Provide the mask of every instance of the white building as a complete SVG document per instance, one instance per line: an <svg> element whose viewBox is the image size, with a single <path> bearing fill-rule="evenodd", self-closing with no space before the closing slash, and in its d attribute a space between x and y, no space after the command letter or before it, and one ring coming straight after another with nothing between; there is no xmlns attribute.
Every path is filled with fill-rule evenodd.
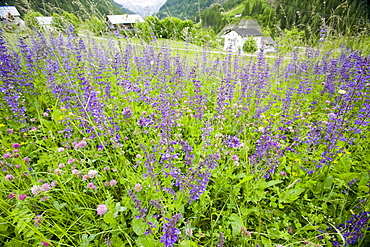
<svg viewBox="0 0 370 247"><path fill-rule="evenodd" d="M269 36L264 36L262 32L261 33L261 28L257 21L252 19L242 19L239 23L237 27L226 26L222 33L224 34L220 37L224 38L224 50L227 51L238 52L243 50L243 46L247 39L252 38L254 39L257 45L257 49L266 52L275 52L275 47L274 49L275 44L274 40Z"/></svg>
<svg viewBox="0 0 370 247"><path fill-rule="evenodd" d="M260 45L262 40L263 34L262 32L254 28L248 28L242 27L240 28L235 28L231 30L229 30L223 35L222 36L224 39L224 50L230 51L233 52L238 52L243 50L243 46L247 39L251 37L256 41L258 49L260 49L262 45Z"/></svg>
<svg viewBox="0 0 370 247"><path fill-rule="evenodd" d="M53 26L52 25L53 21L53 17L35 17L40 27L41 27L48 31L53 31L55 30Z"/></svg>
<svg viewBox="0 0 370 247"><path fill-rule="evenodd" d="M24 21L20 18L20 14L16 8L15 6L0 6L0 21L4 22L7 25L13 25L18 26L21 28L23 28L25 26Z"/></svg>
<svg viewBox="0 0 370 247"><path fill-rule="evenodd" d="M126 14L122 15L107 15L107 17L108 27L112 29L119 29L117 28L126 29L131 29L135 23L140 23L144 22L143 18L139 15L138 14L134 14L128 15L130 14Z"/></svg>

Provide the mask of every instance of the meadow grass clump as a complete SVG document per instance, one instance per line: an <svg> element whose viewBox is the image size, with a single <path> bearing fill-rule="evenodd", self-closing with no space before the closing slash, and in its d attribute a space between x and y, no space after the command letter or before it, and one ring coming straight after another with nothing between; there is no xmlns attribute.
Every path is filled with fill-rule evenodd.
<svg viewBox="0 0 370 247"><path fill-rule="evenodd" d="M0 35L1 111L0 115L1 155L0 241L5 246L310 246L367 246L369 242L369 141L370 87L369 58L356 51L343 50L337 55L308 48L303 55L293 51L290 57L266 57L261 53L256 57L246 57L230 54L213 55L206 50L194 56L186 51L175 54L169 45L152 43L137 45L124 38L105 40L77 36L70 30L64 35L34 33L26 37L17 37L13 43Z"/></svg>

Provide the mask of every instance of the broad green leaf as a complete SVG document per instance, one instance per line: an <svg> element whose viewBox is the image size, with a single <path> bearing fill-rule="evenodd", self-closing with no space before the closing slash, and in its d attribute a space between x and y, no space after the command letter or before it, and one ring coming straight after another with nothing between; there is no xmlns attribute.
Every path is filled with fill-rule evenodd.
<svg viewBox="0 0 370 247"><path fill-rule="evenodd" d="M271 247L272 245L271 246L271 241L267 238L262 236L261 238L263 246L266 247Z"/></svg>
<svg viewBox="0 0 370 247"><path fill-rule="evenodd" d="M143 221L142 219L138 219L134 218L132 222L133 230L136 234L140 236L140 235L144 235L147 229L148 228L149 228L148 224L144 222Z"/></svg>
<svg viewBox="0 0 370 247"><path fill-rule="evenodd" d="M54 201L53 204L55 208L59 211L60 210L68 204L66 203L62 203L61 205L58 201Z"/></svg>
<svg viewBox="0 0 370 247"><path fill-rule="evenodd" d="M154 239L152 235L147 235L149 236L144 235L139 237L138 238L136 241L139 246L148 247L154 247L159 245L161 243L158 240Z"/></svg>
<svg viewBox="0 0 370 247"><path fill-rule="evenodd" d="M45 119L42 119L41 117L40 122L41 124L46 127L49 131L52 130L53 130L53 122L49 121Z"/></svg>
<svg viewBox="0 0 370 247"><path fill-rule="evenodd" d="M108 211L105 215L104 213L103 221L104 219L104 222L110 225L117 225L117 223L114 217L114 213L112 211Z"/></svg>
<svg viewBox="0 0 370 247"><path fill-rule="evenodd" d="M332 188L333 182L333 176L330 175L326 177L324 185L324 189L330 190Z"/></svg>
<svg viewBox="0 0 370 247"><path fill-rule="evenodd" d="M232 227L232 234L235 236L239 234L240 234L241 229L243 226L243 222L241 218L241 217L236 214L232 214L229 218L230 222L230 224Z"/></svg>
<svg viewBox="0 0 370 247"><path fill-rule="evenodd" d="M291 189L282 193L280 196L280 198L281 202L286 203L291 203L298 199L300 194L306 190L304 189L299 188L297 189Z"/></svg>
<svg viewBox="0 0 370 247"><path fill-rule="evenodd" d="M82 237L82 242L81 247L87 247L88 246L90 241L89 242L88 234L82 234L81 239Z"/></svg>
<svg viewBox="0 0 370 247"><path fill-rule="evenodd" d="M2 232L7 231L7 230L9 226L9 224L5 223L0 223L0 232Z"/></svg>
<svg viewBox="0 0 370 247"><path fill-rule="evenodd" d="M197 243L194 242L190 240L184 240L178 244L180 245L178 246L183 247L194 247L198 246Z"/></svg>
<svg viewBox="0 0 370 247"><path fill-rule="evenodd" d="M244 183L253 179L255 177L253 175L249 175L245 177L238 183L237 187L238 186Z"/></svg>
<svg viewBox="0 0 370 247"><path fill-rule="evenodd" d="M266 188L267 188L272 186L283 182L282 180L273 180L268 182L267 181Z"/></svg>

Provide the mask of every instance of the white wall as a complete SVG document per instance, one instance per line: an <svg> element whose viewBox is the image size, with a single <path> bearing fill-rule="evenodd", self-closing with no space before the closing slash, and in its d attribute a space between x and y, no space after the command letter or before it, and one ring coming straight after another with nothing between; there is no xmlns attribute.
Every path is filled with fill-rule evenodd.
<svg viewBox="0 0 370 247"><path fill-rule="evenodd" d="M237 32L233 31L230 32L223 36L225 41L224 42L224 49L225 51L238 52L243 50L243 46L245 42L249 37L241 37ZM257 44L257 48L260 49L262 45L262 37L260 36L256 36L258 37L253 37Z"/></svg>

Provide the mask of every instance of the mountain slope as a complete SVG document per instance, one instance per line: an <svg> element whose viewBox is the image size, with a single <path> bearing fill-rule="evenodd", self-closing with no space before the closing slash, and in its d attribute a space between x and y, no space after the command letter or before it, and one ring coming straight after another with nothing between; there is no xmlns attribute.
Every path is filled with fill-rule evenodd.
<svg viewBox="0 0 370 247"><path fill-rule="evenodd" d="M199 13L204 9L212 4L221 1L213 0L167 0L156 15L157 16L161 19L167 17L176 17L184 20L187 19L191 19L196 20L197 15L199 18Z"/></svg>
<svg viewBox="0 0 370 247"><path fill-rule="evenodd" d="M0 3L1 6L7 5L16 6L21 15L25 14L30 10L36 11L40 13L45 16L50 16L53 12L60 13L66 11L74 14L80 18L84 19L93 16L103 17L110 14L119 14L130 13L129 9L125 11L118 5L111 0L76 0L72 1L50 0L28 0L27 2L23 0L1 0Z"/></svg>
<svg viewBox="0 0 370 247"><path fill-rule="evenodd" d="M209 7L215 7L219 6L225 11L233 8L237 5L241 3L246 0L167 0L159 10L160 11L156 14L159 18L172 17L176 17L182 19L189 19L199 21L200 16L202 11Z"/></svg>

